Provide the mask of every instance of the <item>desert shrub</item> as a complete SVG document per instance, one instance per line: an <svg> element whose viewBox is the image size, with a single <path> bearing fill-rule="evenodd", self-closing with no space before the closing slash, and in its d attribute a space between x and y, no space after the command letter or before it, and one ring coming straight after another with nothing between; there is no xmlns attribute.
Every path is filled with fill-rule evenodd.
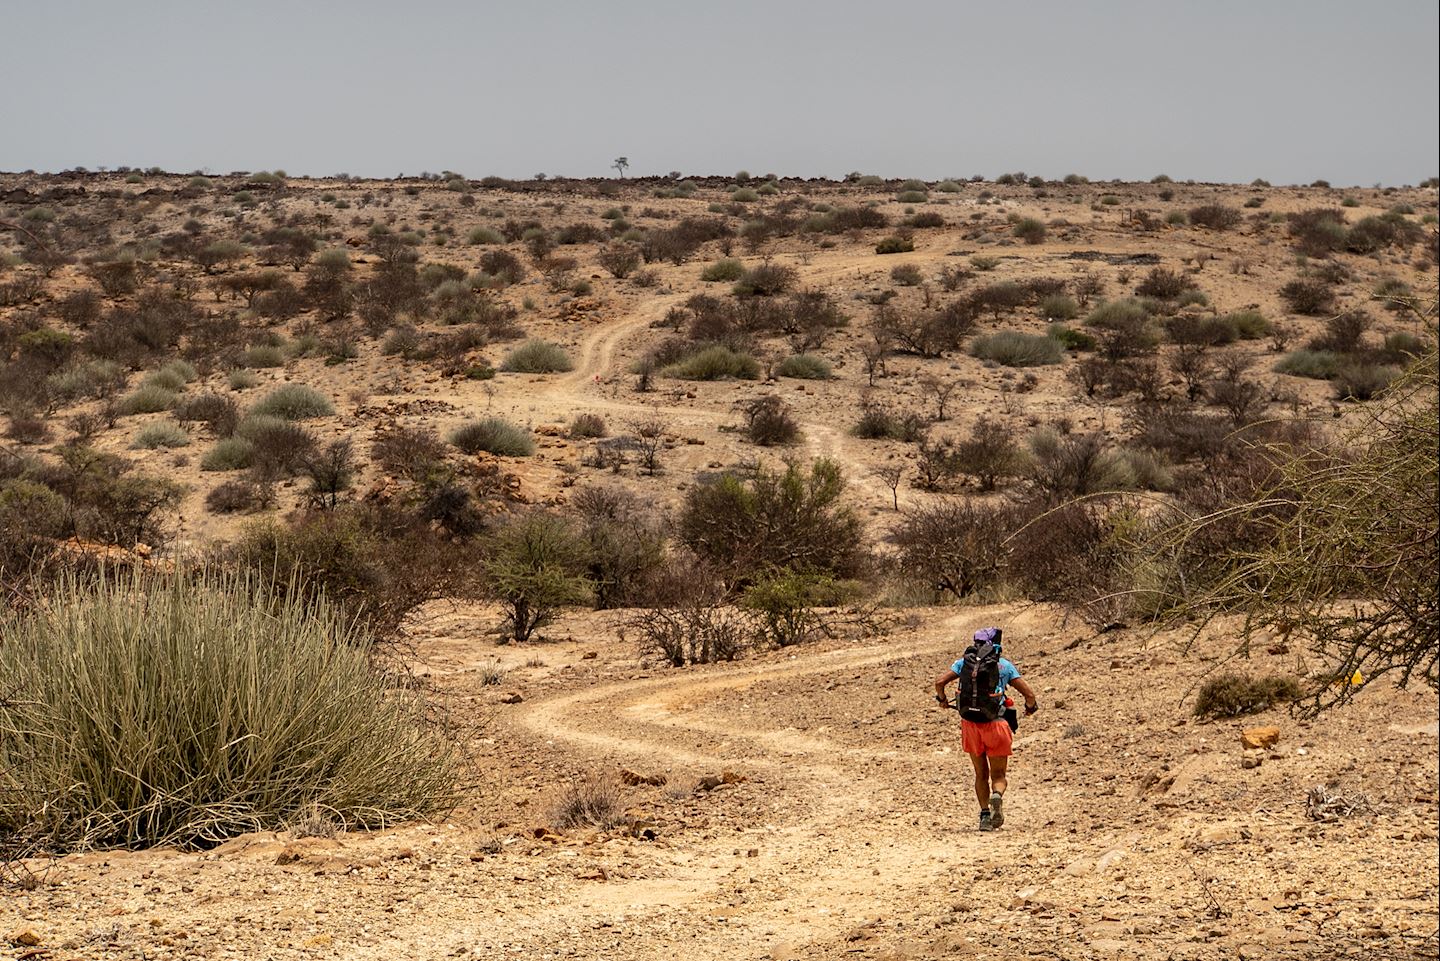
<svg viewBox="0 0 1440 961"><path fill-rule="evenodd" d="M430 429L395 426L376 433L371 448L371 456L376 465L388 475L405 478L414 481L422 481L439 471L444 465L447 451L443 442Z"/></svg>
<svg viewBox="0 0 1440 961"><path fill-rule="evenodd" d="M1401 368L1394 366L1365 363L1346 363L1340 365L1334 378L1334 392L1336 399L1343 400L1367 401L1378 397L1401 375Z"/></svg>
<svg viewBox="0 0 1440 961"><path fill-rule="evenodd" d="M333 415L335 411L332 402L321 393L305 385L292 383L280 385L251 407L249 413L254 415L274 417L292 421L309 419Z"/></svg>
<svg viewBox="0 0 1440 961"><path fill-rule="evenodd" d="M1068 351L1086 351L1095 349L1097 342L1095 338L1083 332L1055 322L1047 327L1047 336L1057 341Z"/></svg>
<svg viewBox="0 0 1440 961"><path fill-rule="evenodd" d="M1073 319L1078 316L1079 308L1075 300L1067 294L1051 294L1040 299L1038 306L1041 316L1051 320L1066 320Z"/></svg>
<svg viewBox="0 0 1440 961"><path fill-rule="evenodd" d="M254 369L260 369L282 367L286 361L283 349L279 345L265 344L251 346L246 349L241 356L241 363L246 367Z"/></svg>
<svg viewBox="0 0 1440 961"><path fill-rule="evenodd" d="M862 439L883 439L910 442L918 441L924 434L925 428L924 419L918 414L911 412L897 414L873 403L863 403L861 417L850 431L853 435Z"/></svg>
<svg viewBox="0 0 1440 961"><path fill-rule="evenodd" d="M739 604L756 615L758 637L776 647L788 647L805 641L823 632L826 628L824 619L816 608L837 606L844 596L841 586L829 575L783 570L761 574L744 590Z"/></svg>
<svg viewBox="0 0 1440 961"><path fill-rule="evenodd" d="M1288 215L1287 231L1299 251L1307 256L1322 257L1344 248L1348 232L1345 214L1340 210L1325 208L1315 208Z"/></svg>
<svg viewBox="0 0 1440 961"><path fill-rule="evenodd" d="M614 775L609 773L573 778L566 783L550 806L548 813L551 823L562 829L585 827L607 830L623 823L626 805L620 783Z"/></svg>
<svg viewBox="0 0 1440 961"><path fill-rule="evenodd" d="M233 399L217 394L202 394L197 396L181 399L173 409L175 418L182 422L202 422L216 437L228 437L233 433L240 419L239 407Z"/></svg>
<svg viewBox="0 0 1440 961"><path fill-rule="evenodd" d="M1044 223L1035 218L1023 217L1015 223L1012 229L1012 235L1029 245L1038 245L1045 240L1047 232Z"/></svg>
<svg viewBox="0 0 1440 961"><path fill-rule="evenodd" d="M1030 437L1029 445L1033 466L1033 478L1037 487L1051 496L1070 497L1135 487L1135 479L1125 463L1106 447L1103 438L1095 434L1077 434L1063 435L1049 428L1041 428Z"/></svg>
<svg viewBox="0 0 1440 961"><path fill-rule="evenodd" d="M254 445L248 440L238 437L227 437L218 441L200 460L201 471L233 471L249 467L254 457Z"/></svg>
<svg viewBox="0 0 1440 961"><path fill-rule="evenodd" d="M909 191L901 191L896 196L896 202L904 204L914 204L925 203L928 199L928 195L925 191L917 190L911 190Z"/></svg>
<svg viewBox="0 0 1440 961"><path fill-rule="evenodd" d="M808 471L797 463L788 464L782 472L760 467L748 482L730 475L689 489L677 523L677 538L699 557L733 578L744 579L763 570L789 569L847 577L860 572L866 560L862 524L851 509L839 502L845 483L837 465L822 459L811 464Z"/></svg>
<svg viewBox="0 0 1440 961"><path fill-rule="evenodd" d="M126 378L124 369L120 365L104 360L89 360L68 366L50 375L47 379L46 384L53 398L58 402L67 403L85 399L101 399L110 397L124 386Z"/></svg>
<svg viewBox="0 0 1440 961"><path fill-rule="evenodd" d="M924 280L924 273L918 265L910 264L900 264L891 269L891 279L902 286L919 286Z"/></svg>
<svg viewBox="0 0 1440 961"><path fill-rule="evenodd" d="M1243 219L1240 211L1218 204L1208 204L1191 208L1188 212L1188 219L1191 224L1219 231L1227 230L1237 225Z"/></svg>
<svg viewBox="0 0 1440 961"><path fill-rule="evenodd" d="M1304 692L1299 683L1292 678L1282 676L1256 677L1248 674L1224 673L1209 679L1200 687L1193 710L1194 716L1205 718L1228 718L1263 712L1276 704L1287 704L1301 698Z"/></svg>
<svg viewBox="0 0 1440 961"><path fill-rule="evenodd" d="M0 539L10 548L31 546L28 542L35 538L56 538L63 535L67 522L67 506L64 498L43 484L20 477L0 481ZM6 557L8 550L0 556Z"/></svg>
<svg viewBox="0 0 1440 961"><path fill-rule="evenodd" d="M525 373L550 373L573 370L573 363L563 349L557 345L533 338L511 351L502 363L500 370Z"/></svg>
<svg viewBox="0 0 1440 961"><path fill-rule="evenodd" d="M583 412L578 414L572 419L567 432L570 437L575 439L600 438L607 436L608 430L604 418L597 414L589 412Z"/></svg>
<svg viewBox="0 0 1440 961"><path fill-rule="evenodd" d="M776 367L776 375L786 377L820 380L829 379L832 375L831 365L822 358L811 354L796 354L786 358Z"/></svg>
<svg viewBox="0 0 1440 961"><path fill-rule="evenodd" d="M910 252L914 251L914 243L912 239L895 235L884 238L875 244L875 252L880 255Z"/></svg>
<svg viewBox="0 0 1440 961"><path fill-rule="evenodd" d="M1242 310L1223 315L1218 319L1233 331L1240 340L1256 340L1270 333L1272 329L1271 324L1258 310Z"/></svg>
<svg viewBox="0 0 1440 961"><path fill-rule="evenodd" d="M982 491L990 491L1007 478L1019 476L1028 468L1028 460L1014 437L1013 431L997 421L982 416L974 426L969 436L954 447L960 472L973 477Z"/></svg>
<svg viewBox="0 0 1440 961"><path fill-rule="evenodd" d="M701 280L708 282L731 282L739 280L745 271L744 265L740 260L732 258L723 258L705 266L701 273Z"/></svg>
<svg viewBox="0 0 1440 961"><path fill-rule="evenodd" d="M1363 218L1350 228L1345 238L1345 249L1353 253L1367 254L1396 245L1407 245L1418 241L1423 235L1422 229L1395 210L1382 215Z"/></svg>
<svg viewBox="0 0 1440 961"><path fill-rule="evenodd" d="M695 590L682 597L675 606L651 607L636 614L626 625L639 639L641 657L656 657L673 667L731 661L742 655L749 646L753 630L748 614L706 595L705 591Z"/></svg>
<svg viewBox="0 0 1440 961"><path fill-rule="evenodd" d="M616 279L624 279L636 270L642 261L642 257L638 245L622 241L606 245L597 253L597 262Z"/></svg>
<svg viewBox="0 0 1440 961"><path fill-rule="evenodd" d="M1422 356L1426 351L1428 344L1422 339L1407 332L1395 332L1385 336L1381 350L1376 353L1376 357L1385 363L1401 365L1406 364Z"/></svg>
<svg viewBox="0 0 1440 961"><path fill-rule="evenodd" d="M445 810L454 799L453 750L423 718L424 707L412 689L397 685L372 664L366 639L330 606L284 591L276 598L246 578L212 572L161 579L136 574L88 582L62 581L43 604L4 626L0 668L16 696L0 705L0 765L13 789L0 796L0 824L59 850L112 846L209 845L244 832L280 829L304 811L319 808L356 827L379 827Z"/></svg>
<svg viewBox="0 0 1440 961"><path fill-rule="evenodd" d="M259 385L261 379L250 370L232 370L227 376L227 386L234 391L246 390Z"/></svg>
<svg viewBox="0 0 1440 961"><path fill-rule="evenodd" d="M1066 348L1058 341L1046 335L1032 335L1014 331L1003 331L994 334L978 337L973 340L970 349L972 354L978 358L1010 367L1026 367L1048 365L1063 362Z"/></svg>
<svg viewBox="0 0 1440 961"><path fill-rule="evenodd" d="M1279 294L1291 311L1299 314L1312 316L1326 314L1334 309L1336 302L1335 290L1331 285L1320 280L1299 278L1291 281L1280 288Z"/></svg>
<svg viewBox="0 0 1440 961"><path fill-rule="evenodd" d="M269 485L249 478L239 478L222 482L209 492L205 499L206 508L212 513L219 514L252 513L268 508L273 503L273 491Z"/></svg>
<svg viewBox="0 0 1440 961"><path fill-rule="evenodd" d="M1134 324L1148 322L1151 313L1143 303L1133 298L1125 298L1117 300L1106 301L1096 306L1085 318L1085 324L1105 330L1117 330Z"/></svg>
<svg viewBox="0 0 1440 961"><path fill-rule="evenodd" d="M763 446L784 445L796 442L800 435L800 430L788 407L778 395L771 394L753 400L745 406L746 433L751 442Z"/></svg>
<svg viewBox="0 0 1440 961"><path fill-rule="evenodd" d="M758 378L760 371L758 362L750 354L738 352L722 345L711 344L662 369L665 375L682 379L708 381L731 378L753 380Z"/></svg>
<svg viewBox="0 0 1440 961"><path fill-rule="evenodd" d="M905 222L906 227L918 229L928 229L941 228L945 226L945 219L940 213L933 211L922 211L908 218Z"/></svg>
<svg viewBox="0 0 1440 961"><path fill-rule="evenodd" d="M253 414L242 419L236 430L236 436L252 444L251 465L260 476L267 478L292 475L302 470L304 462L316 445L316 437L300 425L279 417Z"/></svg>
<svg viewBox="0 0 1440 961"><path fill-rule="evenodd" d="M497 417L490 417L469 422L455 429L450 435L449 442L467 454L485 452L501 456L521 457L530 456L534 451L534 439L529 431Z"/></svg>
<svg viewBox="0 0 1440 961"><path fill-rule="evenodd" d="M11 415L4 435L20 444L32 445L44 443L50 438L51 434L49 426L43 417L31 412L19 411Z"/></svg>
<svg viewBox="0 0 1440 961"><path fill-rule="evenodd" d="M156 385L140 387L120 400L118 407L121 414L127 415L155 413L171 409L178 400L180 396L173 391Z"/></svg>
<svg viewBox="0 0 1440 961"><path fill-rule="evenodd" d="M487 250L479 259L479 268L485 275L496 278L507 284L517 284L524 280L526 272L522 263L516 255L505 249Z"/></svg>
<svg viewBox="0 0 1440 961"><path fill-rule="evenodd" d="M897 550L896 564L902 574L934 591L948 594L958 600L967 599L999 583L1002 578L1003 544L1015 523L1012 509L1006 506L962 500L941 500L913 510L890 535Z"/></svg>
<svg viewBox="0 0 1440 961"><path fill-rule="evenodd" d="M1326 320L1323 332L1310 340L1306 346L1312 351L1327 351L1339 354L1351 353L1361 349L1363 336L1370 326L1370 319L1363 311L1353 310L1341 313Z"/></svg>
<svg viewBox="0 0 1440 961"><path fill-rule="evenodd" d="M542 512L533 512L517 518L504 526L488 540L483 564L489 593L499 601L505 611L508 636L517 642L525 642L538 629L551 622L562 607L586 602L591 597L591 586L584 575L588 546L566 518Z"/></svg>
<svg viewBox="0 0 1440 961"><path fill-rule="evenodd" d="M1184 275L1161 267L1154 267L1136 288L1136 293L1141 296L1165 300L1174 300L1195 286L1192 280Z"/></svg>
<svg viewBox="0 0 1440 961"><path fill-rule="evenodd" d="M1297 350L1287 354L1276 364L1275 369L1278 373L1314 379L1332 380L1337 374L1341 364L1341 358L1331 351Z"/></svg>
<svg viewBox="0 0 1440 961"><path fill-rule="evenodd" d="M784 293L794 285L798 276L794 268L784 265L765 263L745 270L732 288L735 296L746 297L754 296L758 297L773 296Z"/></svg>
<svg viewBox="0 0 1440 961"><path fill-rule="evenodd" d="M186 446L190 443L189 435L180 424L166 421L149 424L137 434L130 444L132 449L176 448Z"/></svg>
<svg viewBox="0 0 1440 961"><path fill-rule="evenodd" d="M752 202L759 199L759 195L754 189L746 187L742 187L733 191L730 196L730 199L737 202Z"/></svg>
<svg viewBox="0 0 1440 961"><path fill-rule="evenodd" d="M466 243L470 245L495 245L504 243L504 238L496 231L488 227L478 226L469 231L466 236Z"/></svg>

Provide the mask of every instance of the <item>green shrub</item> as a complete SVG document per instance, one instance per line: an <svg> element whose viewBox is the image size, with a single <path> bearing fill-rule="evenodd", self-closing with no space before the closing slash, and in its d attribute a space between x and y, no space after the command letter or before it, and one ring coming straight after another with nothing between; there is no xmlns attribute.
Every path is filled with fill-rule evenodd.
<svg viewBox="0 0 1440 961"><path fill-rule="evenodd" d="M733 350L723 345L713 344L705 346L681 360L664 368L662 372L667 376L690 380L711 381L729 378L753 380L758 378L760 371L759 364L753 356Z"/></svg>
<svg viewBox="0 0 1440 961"><path fill-rule="evenodd" d="M252 442L240 437L228 437L217 442L200 460L200 470L218 472L240 470L250 467L254 456L254 446Z"/></svg>
<svg viewBox="0 0 1440 961"><path fill-rule="evenodd" d="M1024 217L1017 221L1012 229L1013 235L1027 244L1038 245L1045 240L1047 232L1045 224L1036 218Z"/></svg>
<svg viewBox="0 0 1440 961"><path fill-rule="evenodd" d="M756 190L747 187L743 187L737 189L731 193L730 199L737 202L752 202L759 200L759 195Z"/></svg>
<svg viewBox="0 0 1440 961"><path fill-rule="evenodd" d="M148 374L139 382L142 388L148 387L175 393L182 391L187 381L177 373L169 370L161 369Z"/></svg>
<svg viewBox="0 0 1440 961"><path fill-rule="evenodd" d="M896 201L905 204L914 204L925 203L928 199L928 195L925 191L912 190L910 191L903 191L897 194Z"/></svg>
<svg viewBox="0 0 1440 961"><path fill-rule="evenodd" d="M852 435L863 439L878 440L896 440L909 443L921 440L925 432L925 425L922 417L912 412L897 414L872 403L863 405L860 419L851 430Z"/></svg>
<svg viewBox="0 0 1440 961"><path fill-rule="evenodd" d="M355 624L322 601L306 602L293 591L270 592L253 579L211 572L162 579L138 574L86 582L62 581L46 599L0 629L0 670L10 693L0 705L0 763L9 789L0 793L0 826L60 851L95 847L208 846L240 833L282 829L306 812L319 809L354 828L375 828L445 810L455 799L454 750L424 718L419 695L377 668Z"/></svg>
<svg viewBox="0 0 1440 961"><path fill-rule="evenodd" d="M1280 676L1258 678L1248 675L1225 673L1212 678L1203 684L1198 694L1194 708L1194 715L1198 717L1227 718L1262 712L1277 703L1288 703L1299 699L1304 693L1298 682L1291 678Z"/></svg>
<svg viewBox="0 0 1440 961"><path fill-rule="evenodd" d="M590 412L582 412L574 417L569 425L568 436L574 439L602 438L608 435L608 429L604 419L600 415Z"/></svg>
<svg viewBox="0 0 1440 961"><path fill-rule="evenodd" d="M1332 351L1303 349L1292 351L1285 355L1276 365L1275 369L1278 373L1314 379L1331 380L1337 376L1341 363L1341 357Z"/></svg>
<svg viewBox="0 0 1440 961"><path fill-rule="evenodd" d="M953 193L960 192L962 189L958 183L952 180L944 180L937 184L934 189L938 192L947 193Z"/></svg>
<svg viewBox="0 0 1440 961"><path fill-rule="evenodd" d="M820 380L829 379L832 375L832 369L830 364L822 358L811 354L798 354L788 357L778 365L775 373L779 376L803 379L811 379Z"/></svg>
<svg viewBox="0 0 1440 961"><path fill-rule="evenodd" d="M708 282L732 282L737 280L744 274L744 266L740 260L732 258L725 258L707 265L701 273L701 280Z"/></svg>
<svg viewBox="0 0 1440 961"><path fill-rule="evenodd" d="M1236 337L1242 340L1256 340L1270 333L1272 328L1269 322L1258 310L1240 310L1223 316L1218 320L1234 331Z"/></svg>
<svg viewBox="0 0 1440 961"><path fill-rule="evenodd" d="M162 421L145 426L130 443L132 449L176 448L186 446L190 443L189 435L179 424L169 421Z"/></svg>
<svg viewBox="0 0 1440 961"><path fill-rule="evenodd" d="M1075 300L1067 294L1052 294L1042 298L1038 305L1040 314L1047 319L1056 320L1069 320L1078 316L1079 308Z"/></svg>
<svg viewBox="0 0 1440 961"><path fill-rule="evenodd" d="M1086 351L1093 350L1097 343L1095 338L1081 331L1077 331L1062 324L1050 324L1047 330L1047 335L1061 344L1066 350L1077 351Z"/></svg>
<svg viewBox="0 0 1440 961"><path fill-rule="evenodd" d="M244 366L255 369L280 367L284 365L285 359L283 350L278 346L268 345L256 345L246 349L241 357L241 362Z"/></svg>
<svg viewBox="0 0 1440 961"><path fill-rule="evenodd" d="M1367 401L1375 398L1385 391L1400 375L1402 371L1399 367L1387 365L1363 363L1348 363L1340 366L1334 379L1334 393L1337 400Z"/></svg>
<svg viewBox="0 0 1440 961"><path fill-rule="evenodd" d="M250 414L278 417L288 421L301 420L333 415L335 410L331 401L319 392L305 385L292 383L280 385L259 401L250 410Z"/></svg>
<svg viewBox="0 0 1440 961"><path fill-rule="evenodd" d="M533 454L535 446L533 437L529 431L497 417L490 417L467 423L456 429L448 436L451 444L468 454L486 452L500 456L523 457Z"/></svg>
<svg viewBox="0 0 1440 961"><path fill-rule="evenodd" d="M1010 367L1026 367L1056 364L1064 361L1065 347L1060 341L1045 335L1032 335L1014 331L1002 331L997 333L978 337L972 342L970 352L978 358Z"/></svg>
<svg viewBox="0 0 1440 961"><path fill-rule="evenodd" d="M970 265L978 271L985 272L994 270L1000 264L1000 258L987 255L974 255L969 258Z"/></svg>
<svg viewBox="0 0 1440 961"><path fill-rule="evenodd" d="M490 228L481 226L473 229L466 234L466 242L470 245L495 245L504 243L504 238L496 231Z"/></svg>
<svg viewBox="0 0 1440 961"><path fill-rule="evenodd" d="M1148 320L1151 314L1144 302L1131 298L1103 302L1095 307L1086 318L1085 324L1105 330L1119 330Z"/></svg>
<svg viewBox="0 0 1440 961"><path fill-rule="evenodd" d="M881 240L875 245L875 252L882 255L914 251L914 241L907 238L892 235Z"/></svg>
<svg viewBox="0 0 1440 961"><path fill-rule="evenodd" d="M121 413L127 415L153 413L168 410L178 401L178 394L173 391L157 385L150 385L141 387L126 396L120 401L119 408Z"/></svg>
<svg viewBox="0 0 1440 961"><path fill-rule="evenodd" d="M255 387L260 383L260 378L251 371L238 369L230 372L227 376L227 384L232 391L240 391Z"/></svg>
<svg viewBox="0 0 1440 961"><path fill-rule="evenodd" d="M1172 210L1166 214L1165 220L1167 224L1177 226L1183 226L1189 223L1188 215L1184 211Z"/></svg>
<svg viewBox="0 0 1440 961"><path fill-rule="evenodd" d="M549 373L569 371L573 369L573 364L563 349L557 345L538 339L532 339L512 350L499 368L504 371L527 373Z"/></svg>

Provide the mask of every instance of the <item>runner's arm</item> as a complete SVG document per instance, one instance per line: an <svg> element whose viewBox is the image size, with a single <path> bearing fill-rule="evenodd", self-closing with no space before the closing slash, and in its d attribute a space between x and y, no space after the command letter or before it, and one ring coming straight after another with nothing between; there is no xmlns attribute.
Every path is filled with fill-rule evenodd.
<svg viewBox="0 0 1440 961"><path fill-rule="evenodd" d="M1026 712L1028 714L1033 714L1038 708L1038 704L1033 690L1022 676L1013 680L1010 684L1024 696Z"/></svg>
<svg viewBox="0 0 1440 961"><path fill-rule="evenodd" d="M935 679L935 688L937 701L943 706L948 706L948 702L945 689L952 681L957 680L959 676L952 670L948 670L938 675Z"/></svg>

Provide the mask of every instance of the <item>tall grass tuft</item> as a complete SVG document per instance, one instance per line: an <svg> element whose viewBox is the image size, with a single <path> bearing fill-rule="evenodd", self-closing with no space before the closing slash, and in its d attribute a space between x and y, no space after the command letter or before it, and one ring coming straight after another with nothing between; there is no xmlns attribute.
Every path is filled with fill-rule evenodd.
<svg viewBox="0 0 1440 961"><path fill-rule="evenodd" d="M421 698L376 670L363 635L323 600L304 601L293 585L277 595L252 578L212 571L192 576L153 576L136 572L94 581L66 580L56 585L46 602L0 629L0 674L7 679L7 696L0 704L0 834L15 832L55 850L162 845L207 846L244 832L278 829L303 812L321 808L349 827L378 827L444 810L455 799L454 747L424 720Z"/></svg>

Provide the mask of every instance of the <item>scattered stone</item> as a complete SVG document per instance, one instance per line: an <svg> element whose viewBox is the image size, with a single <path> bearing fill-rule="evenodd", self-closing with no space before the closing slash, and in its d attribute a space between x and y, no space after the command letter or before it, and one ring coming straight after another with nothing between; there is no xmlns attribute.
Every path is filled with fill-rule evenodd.
<svg viewBox="0 0 1440 961"><path fill-rule="evenodd" d="M1245 755L1241 761L1241 767L1248 770L1258 768L1262 762L1262 758L1257 755Z"/></svg>
<svg viewBox="0 0 1440 961"><path fill-rule="evenodd" d="M42 944L42 939L32 928L27 928L19 931L11 936L10 940L11 946L22 947L33 947Z"/></svg>
<svg viewBox="0 0 1440 961"><path fill-rule="evenodd" d="M588 651L583 653L582 658L584 660L592 660L598 658L598 652L594 651Z"/></svg>
<svg viewBox="0 0 1440 961"><path fill-rule="evenodd" d="M299 862L303 857L301 853L291 846L287 846L280 851L275 860L276 865L287 865Z"/></svg>
<svg viewBox="0 0 1440 961"><path fill-rule="evenodd" d="M622 769L619 774L623 783L629 786L662 786L667 783L667 777L662 774L641 774L628 769Z"/></svg>
<svg viewBox="0 0 1440 961"><path fill-rule="evenodd" d="M1265 726L1243 729L1241 737L1242 746L1247 749L1263 749L1279 742L1281 733L1279 728L1274 726Z"/></svg>
<svg viewBox="0 0 1440 961"><path fill-rule="evenodd" d="M523 702L524 698L519 692L513 692L504 696L500 699L500 703L505 704L518 704Z"/></svg>

